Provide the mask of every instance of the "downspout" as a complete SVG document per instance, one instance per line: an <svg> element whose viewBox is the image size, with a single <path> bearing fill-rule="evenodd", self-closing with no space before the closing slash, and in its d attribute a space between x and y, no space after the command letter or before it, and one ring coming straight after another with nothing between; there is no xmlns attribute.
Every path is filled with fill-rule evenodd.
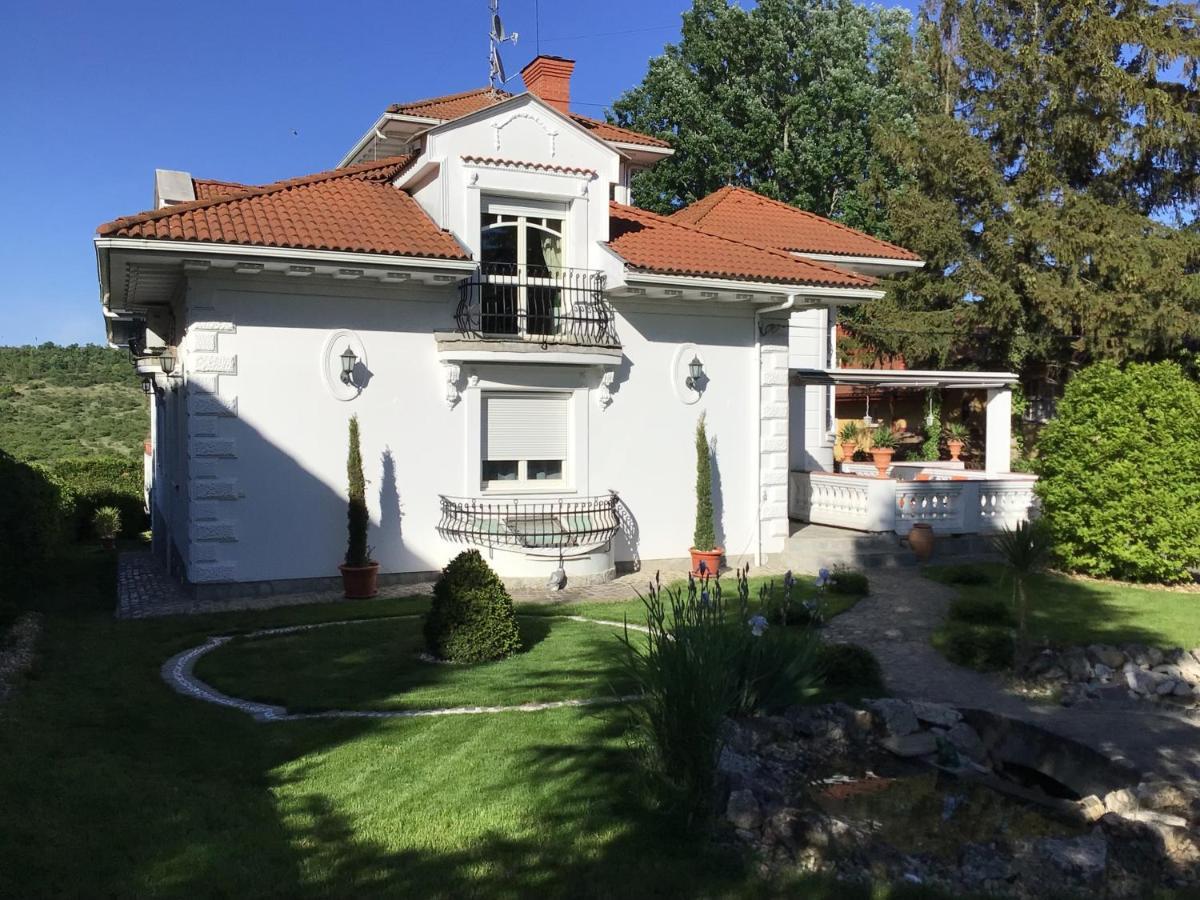
<svg viewBox="0 0 1200 900"><path fill-rule="evenodd" d="M797 297L797 293L789 293L785 302L756 310L754 320L756 387L757 404L755 460L755 496L759 498L756 502L755 523L755 567L761 566L763 558L761 536L761 516L762 490L761 480L762 460L762 401L761 342L760 317L765 314L793 309Z"/></svg>

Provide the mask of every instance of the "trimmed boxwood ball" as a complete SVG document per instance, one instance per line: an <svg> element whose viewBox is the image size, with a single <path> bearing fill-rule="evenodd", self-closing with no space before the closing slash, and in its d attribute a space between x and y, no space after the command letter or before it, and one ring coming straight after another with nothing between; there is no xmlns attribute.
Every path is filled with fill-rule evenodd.
<svg viewBox="0 0 1200 900"><path fill-rule="evenodd" d="M1105 361L1078 372L1068 383L1054 419L1044 428L1038 442L1038 492L1056 553L1067 568L1095 576L1137 581L1181 582L1189 579L1189 568L1200 566L1200 389L1176 363L1132 364L1123 369Z"/></svg>
<svg viewBox="0 0 1200 900"><path fill-rule="evenodd" d="M434 599L424 625L426 643L430 653L442 659L471 663L503 659L521 651L521 643L512 600L503 584L477 550L471 549L459 554L443 571L434 588Z"/></svg>
<svg viewBox="0 0 1200 900"><path fill-rule="evenodd" d="M818 670L823 677L825 688L841 693L855 692L864 697L878 696L884 693L885 688L881 666L875 656L861 645L846 643L822 645L818 653Z"/></svg>

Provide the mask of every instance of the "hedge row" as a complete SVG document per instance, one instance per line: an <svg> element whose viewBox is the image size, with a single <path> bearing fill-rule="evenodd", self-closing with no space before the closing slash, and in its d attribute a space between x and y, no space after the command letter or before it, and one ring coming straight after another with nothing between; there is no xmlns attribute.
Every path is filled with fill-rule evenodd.
<svg viewBox="0 0 1200 900"><path fill-rule="evenodd" d="M116 507L121 513L122 536L134 536L145 529L142 461L114 456L91 456L62 459L40 465L54 479L68 489L73 499L71 528L75 538L82 539L92 536L92 514L98 507L109 506Z"/></svg>

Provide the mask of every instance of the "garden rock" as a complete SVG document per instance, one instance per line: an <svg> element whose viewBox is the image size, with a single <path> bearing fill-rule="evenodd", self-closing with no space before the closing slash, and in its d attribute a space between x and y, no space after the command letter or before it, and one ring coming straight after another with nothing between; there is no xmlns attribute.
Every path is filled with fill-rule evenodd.
<svg viewBox="0 0 1200 900"><path fill-rule="evenodd" d="M1099 821L1108 811L1103 801L1095 795L1090 795L1081 799L1077 805L1082 818L1088 823Z"/></svg>
<svg viewBox="0 0 1200 900"><path fill-rule="evenodd" d="M961 721L961 715L957 711L950 707L925 701L915 700L909 705L919 721L927 724L944 728L950 728Z"/></svg>
<svg viewBox="0 0 1200 900"><path fill-rule="evenodd" d="M726 819L737 828L748 830L757 829L763 822L762 812L758 801L750 790L732 790L726 809Z"/></svg>
<svg viewBox="0 0 1200 900"><path fill-rule="evenodd" d="M1039 842L1039 851L1056 869L1069 876L1077 878L1086 883L1094 882L1104 876L1107 860L1107 843L1101 835L1088 835L1069 839L1046 838Z"/></svg>
<svg viewBox="0 0 1200 900"><path fill-rule="evenodd" d="M1156 689L1156 683L1154 677L1149 673L1127 663L1124 673L1129 689L1140 695L1148 695L1154 693Z"/></svg>
<svg viewBox="0 0 1200 900"><path fill-rule="evenodd" d="M1098 663L1114 670L1123 666L1126 661L1126 655L1117 648L1107 645L1092 644L1087 649L1087 654L1094 665Z"/></svg>
<svg viewBox="0 0 1200 900"><path fill-rule="evenodd" d="M1139 803L1135 793L1128 789L1119 789L1106 794L1104 798L1104 806L1109 812L1123 815L1138 809Z"/></svg>
<svg viewBox="0 0 1200 900"><path fill-rule="evenodd" d="M905 701L889 698L869 701L867 705L876 715L877 721L881 721L887 734L894 737L900 737L911 734L919 730L919 722L911 707Z"/></svg>
<svg viewBox="0 0 1200 900"><path fill-rule="evenodd" d="M954 725L946 734L946 740L961 754L978 763L984 762L986 754L982 741L974 728L964 722L960 722Z"/></svg>
<svg viewBox="0 0 1200 900"><path fill-rule="evenodd" d="M1078 682L1088 680L1092 675L1092 668L1083 649L1076 647L1064 651L1059 658L1059 666L1064 669L1070 680Z"/></svg>
<svg viewBox="0 0 1200 900"><path fill-rule="evenodd" d="M907 758L919 757L934 754L937 750L937 737L928 731L898 736L892 735L881 739L880 744L890 752L900 757Z"/></svg>

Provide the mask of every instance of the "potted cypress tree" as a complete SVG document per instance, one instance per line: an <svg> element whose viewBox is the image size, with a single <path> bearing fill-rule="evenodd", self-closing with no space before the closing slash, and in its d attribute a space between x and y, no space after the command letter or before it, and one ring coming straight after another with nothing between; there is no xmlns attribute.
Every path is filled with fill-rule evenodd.
<svg viewBox="0 0 1200 900"><path fill-rule="evenodd" d="M709 575L714 576L719 573L723 549L716 546L714 511L712 497L712 479L710 450L706 430L705 417L702 413L697 424L695 440L697 459L696 494L696 512L693 545L690 551L692 573L697 576Z"/></svg>
<svg viewBox="0 0 1200 900"><path fill-rule="evenodd" d="M352 416L349 423L349 451L347 467L349 487L348 494L348 545L344 563L339 568L342 575L345 598L350 599L364 599L376 596L379 564L370 558L370 548L367 544L369 517L367 505L357 416Z"/></svg>

